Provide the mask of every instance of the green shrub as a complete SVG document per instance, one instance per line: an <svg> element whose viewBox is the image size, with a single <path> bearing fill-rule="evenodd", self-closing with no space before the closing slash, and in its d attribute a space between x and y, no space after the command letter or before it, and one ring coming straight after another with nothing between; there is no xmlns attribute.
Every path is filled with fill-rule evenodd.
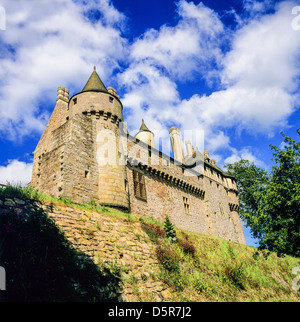
<svg viewBox="0 0 300 322"><path fill-rule="evenodd" d="M162 266L167 270L171 272L175 272L179 271L180 267L179 266L179 260L178 256L175 251L174 251L170 248L166 248L159 245L156 250L157 257Z"/></svg>
<svg viewBox="0 0 300 322"><path fill-rule="evenodd" d="M196 249L194 245L189 241L187 240L179 239L177 240L178 244L185 254L189 254L193 256L196 254Z"/></svg>
<svg viewBox="0 0 300 322"><path fill-rule="evenodd" d="M165 235L165 231L157 224L147 222L143 221L141 226L142 228L147 234L152 242L157 242L159 238L163 237Z"/></svg>
<svg viewBox="0 0 300 322"><path fill-rule="evenodd" d="M177 240L177 238L175 228L173 224L171 222L168 216L169 215L167 215L164 222L164 229L166 233L166 238L168 239L172 242L176 242Z"/></svg>

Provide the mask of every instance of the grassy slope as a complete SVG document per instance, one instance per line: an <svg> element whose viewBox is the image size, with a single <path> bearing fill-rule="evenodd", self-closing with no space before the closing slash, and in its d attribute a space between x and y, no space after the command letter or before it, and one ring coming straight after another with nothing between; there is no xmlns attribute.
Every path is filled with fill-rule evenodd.
<svg viewBox="0 0 300 322"><path fill-rule="evenodd" d="M173 291L171 297L172 301L300 301L300 291L292 291L292 281L296 276L291 274L293 267L300 266L300 259L291 257L278 258L275 254L271 253L266 257L266 253L259 251L255 248L226 241L219 238L211 237L176 229L178 242L172 243L165 238L163 226L151 219L142 219L115 210L99 207L94 202L84 205L74 205L67 199L63 198L57 199L27 188L21 189L11 187L4 189L0 189L0 196L29 198L38 200L44 203L52 203L58 205L67 205L71 207L77 207L100 212L110 216L115 220L129 219L134 222L141 222L141 227L149 236L156 249L157 256L161 264L161 269L150 276L154 279L160 280L169 285ZM150 300L146 296L140 295L139 300L144 301Z"/></svg>

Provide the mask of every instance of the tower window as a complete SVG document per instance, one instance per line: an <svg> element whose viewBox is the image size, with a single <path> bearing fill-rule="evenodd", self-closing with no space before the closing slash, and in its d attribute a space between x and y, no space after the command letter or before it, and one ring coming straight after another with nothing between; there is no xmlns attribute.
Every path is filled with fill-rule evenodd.
<svg viewBox="0 0 300 322"><path fill-rule="evenodd" d="M183 199L184 209L185 213L190 215L191 214L190 209L190 205L189 201L187 197L183 197Z"/></svg>
<svg viewBox="0 0 300 322"><path fill-rule="evenodd" d="M111 102L112 103L114 99L113 97L109 96L109 102Z"/></svg>
<svg viewBox="0 0 300 322"><path fill-rule="evenodd" d="M145 179L143 174L137 171L133 170L134 191L134 193L135 197L141 199L145 201L147 200L146 196Z"/></svg>
<svg viewBox="0 0 300 322"><path fill-rule="evenodd" d="M225 215L225 212L222 204L220 202L219 205L221 215Z"/></svg>
<svg viewBox="0 0 300 322"><path fill-rule="evenodd" d="M88 178L89 174L89 171L85 170L84 175L85 178Z"/></svg>
<svg viewBox="0 0 300 322"><path fill-rule="evenodd" d="M74 98L73 101L74 105L77 104L77 98Z"/></svg>

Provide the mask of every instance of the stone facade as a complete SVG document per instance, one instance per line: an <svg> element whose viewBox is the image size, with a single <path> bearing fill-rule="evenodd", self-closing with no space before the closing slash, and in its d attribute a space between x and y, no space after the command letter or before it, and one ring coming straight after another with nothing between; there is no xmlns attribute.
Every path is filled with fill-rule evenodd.
<svg viewBox="0 0 300 322"><path fill-rule="evenodd" d="M245 244L245 240L240 219L237 211L239 206L235 179L227 175L217 166L215 160L210 160L207 150L203 155L198 151L194 151L189 142L188 149L189 155L183 157L179 130L173 126L169 131L174 154L179 161L164 154L155 148L152 132L143 124L136 137L129 134L123 122L123 106L115 90L111 86L106 89L95 70L81 93L73 95L69 100L69 91L63 87L58 87L57 103L48 124L34 153L34 163L31 185L37 189L57 197L62 195L78 203L93 200L101 204L119 208L137 215L152 217L162 222L167 214L177 227L203 234L212 235Z"/></svg>

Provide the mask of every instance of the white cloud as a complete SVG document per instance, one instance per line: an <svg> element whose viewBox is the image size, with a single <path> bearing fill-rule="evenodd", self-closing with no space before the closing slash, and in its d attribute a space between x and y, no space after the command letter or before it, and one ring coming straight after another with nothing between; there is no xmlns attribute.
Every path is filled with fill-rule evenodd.
<svg viewBox="0 0 300 322"><path fill-rule="evenodd" d="M221 55L219 35L223 33L223 26L216 13L202 4L197 5L182 0L178 4L179 23L173 27L164 25L158 30L150 29L139 39L132 45L131 58L136 62L153 65L165 69L169 75L176 79L191 78L195 73L199 75L199 71L204 69L209 70L211 63L219 61ZM202 77L207 76L203 74Z"/></svg>
<svg viewBox="0 0 300 322"><path fill-rule="evenodd" d="M81 90L94 64L106 85L115 68L121 63L123 70L117 75L119 85L126 93L121 97L129 130L137 130L143 117L149 129L163 134L165 142L169 141L167 129L176 124L182 131L192 129L205 131L205 145L221 161L218 152L225 148L233 149L225 130L235 128L240 133L246 131L251 134L272 135L273 131L286 125L288 117L293 113L298 91L300 34L291 28L291 9L296 3L285 1L277 5L271 15L265 13L271 6L271 1L258 2L245 0L244 7L247 12L247 20L235 13L238 21L244 21L237 30L227 30L216 13L203 5L182 0L177 3L178 23L174 26L163 25L157 30L151 29L130 45L120 34L126 27L126 17L115 9L110 0L76 1L66 0L42 1L8 1L3 2L7 13L7 30L0 34L0 43L3 49L0 61L0 132L13 139L30 134L34 131L42 131L50 114L44 107L45 102L55 102L56 88L61 85ZM205 79L208 83L213 79L218 90L207 96L199 92L186 99L180 97L178 84L183 85L186 80L196 83L198 79ZM231 161L246 154L247 150L232 151ZM224 48L231 48L226 54ZM255 158L251 152L248 157Z"/></svg>
<svg viewBox="0 0 300 322"><path fill-rule="evenodd" d="M34 1L4 1L7 19L6 24L6 31L0 34L0 44L3 49L4 56L0 60L0 131L9 139L16 139L36 131L41 133L49 116L48 112L44 109L45 103L49 106L50 101L54 107L57 86L62 85L80 91L92 70L96 64L104 82L112 72L114 68L118 67L118 61L125 53L125 40L120 36L121 32L119 27L124 21L124 16L116 11L108 0L75 3L70 0ZM90 16L92 11L101 13L100 20L96 20Z"/></svg>
<svg viewBox="0 0 300 322"><path fill-rule="evenodd" d="M247 160L254 163L256 166L261 167L267 169L268 167L265 163L265 162L257 158L252 152L250 147L245 147L240 150L234 149L236 148L231 148L232 154L224 160L224 164L233 163L238 161L242 159Z"/></svg>
<svg viewBox="0 0 300 322"><path fill-rule="evenodd" d="M27 163L17 160L8 160L8 162L7 166L0 166L0 183L2 184L6 184L8 183L18 185L25 186L31 181L32 167L32 163Z"/></svg>
<svg viewBox="0 0 300 322"><path fill-rule="evenodd" d="M126 88L126 93L122 99L123 104L126 108L128 114L138 116L134 118L127 117L129 129L136 128L142 117L148 120L148 124L156 127L152 130L159 130L163 127L176 124L182 126L186 117L180 113L181 101L176 82L197 77L210 79L213 74L210 67L214 64L218 64L222 56L220 48L220 36L223 32L223 26L215 12L201 4L197 5L182 0L178 4L179 22L173 27L164 25L159 30L149 29L141 38L136 40L130 49L129 67L118 75L120 84ZM187 122L191 127L191 121ZM195 122L195 126L200 125Z"/></svg>

